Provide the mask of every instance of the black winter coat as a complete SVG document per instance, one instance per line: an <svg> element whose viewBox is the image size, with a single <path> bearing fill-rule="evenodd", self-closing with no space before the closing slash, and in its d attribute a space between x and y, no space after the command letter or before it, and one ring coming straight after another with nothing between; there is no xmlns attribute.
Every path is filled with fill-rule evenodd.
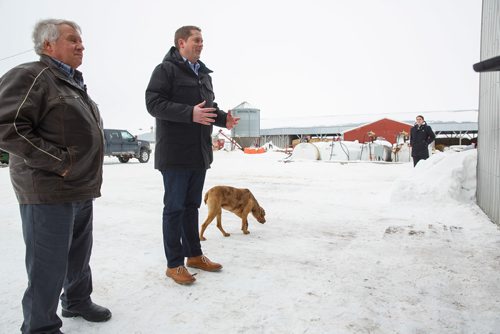
<svg viewBox="0 0 500 334"><path fill-rule="evenodd" d="M424 122L423 121L422 125L415 124L412 128L410 132L410 143L412 147L412 157L418 157L427 159L429 156L428 145L432 143L435 139L435 135L431 127Z"/></svg>
<svg viewBox="0 0 500 334"><path fill-rule="evenodd" d="M199 76L196 75L174 46L172 47L163 60L154 70L145 94L147 110L156 120L155 168L161 170L169 168L199 168L208 169L213 160L211 133L212 134L213 125L203 125L193 122L193 107L201 102L206 101L205 107L215 107L217 115L214 125L225 128L227 114L217 108L210 75L211 71L200 61Z"/></svg>
<svg viewBox="0 0 500 334"><path fill-rule="evenodd" d="M69 79L47 56L43 55L39 61L20 65L7 72L0 80L0 147L10 153L9 167L13 186L20 204L46 204L70 202L100 197L100 189L102 181L102 164L104 155L102 121L97 107L85 90Z"/></svg>

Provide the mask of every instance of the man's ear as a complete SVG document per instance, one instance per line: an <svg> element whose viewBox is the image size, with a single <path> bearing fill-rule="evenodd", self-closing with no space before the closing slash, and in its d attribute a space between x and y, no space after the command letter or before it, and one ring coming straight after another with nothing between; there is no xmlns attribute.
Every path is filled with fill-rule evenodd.
<svg viewBox="0 0 500 334"><path fill-rule="evenodd" d="M185 44L186 43L184 39L180 38L178 41L179 49L184 48Z"/></svg>
<svg viewBox="0 0 500 334"><path fill-rule="evenodd" d="M48 51L52 51L52 45L49 41L45 40L47 41L44 41L43 46L43 50Z"/></svg>

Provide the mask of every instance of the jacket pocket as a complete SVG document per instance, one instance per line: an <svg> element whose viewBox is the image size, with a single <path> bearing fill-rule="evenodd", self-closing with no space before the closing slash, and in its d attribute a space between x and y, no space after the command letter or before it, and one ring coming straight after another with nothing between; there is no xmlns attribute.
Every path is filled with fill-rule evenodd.
<svg viewBox="0 0 500 334"><path fill-rule="evenodd" d="M199 86L197 81L193 80L179 80L176 84L173 95L173 99L175 102L188 104L191 105L199 99Z"/></svg>
<svg viewBox="0 0 500 334"><path fill-rule="evenodd" d="M202 98L207 101L207 105L208 103L212 108L215 97L215 96L213 88L211 83L207 78L201 80L202 92Z"/></svg>
<svg viewBox="0 0 500 334"><path fill-rule="evenodd" d="M64 178L66 180L71 179L75 173L74 172L74 163L76 160L76 152L75 148L70 146L66 149L67 153L67 161L65 161L65 169L63 172L65 173Z"/></svg>
<svg viewBox="0 0 500 334"><path fill-rule="evenodd" d="M34 191L37 193L50 193L55 191L59 191L62 187L63 177L55 173L50 172L38 169L34 169L32 174Z"/></svg>

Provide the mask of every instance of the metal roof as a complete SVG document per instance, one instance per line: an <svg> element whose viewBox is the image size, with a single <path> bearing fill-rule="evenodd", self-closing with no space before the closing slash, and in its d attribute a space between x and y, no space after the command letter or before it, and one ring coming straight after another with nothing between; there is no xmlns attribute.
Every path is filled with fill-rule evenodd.
<svg viewBox="0 0 500 334"><path fill-rule="evenodd" d="M431 126L434 131L434 132L447 133L459 133L457 132L477 133L478 129L478 123L476 122L460 122L462 123L454 122L443 122L441 123L433 123Z"/></svg>
<svg viewBox="0 0 500 334"><path fill-rule="evenodd" d="M258 110L260 109L250 104L249 102L245 101L236 106L237 107L232 108L232 110L239 109L253 109Z"/></svg>
<svg viewBox="0 0 500 334"><path fill-rule="evenodd" d="M450 110L448 111L404 112L399 113L355 114L342 114L320 115L308 115L307 110L303 116L295 117L289 117L271 118L266 116L273 116L265 112L261 113L262 117L262 128L295 127L330 126L335 126L353 124L370 123L384 118L388 118L397 121L406 122L410 124L414 124L416 115L420 114L424 116L426 121L430 124L442 122L478 122L478 110Z"/></svg>
<svg viewBox="0 0 500 334"><path fill-rule="evenodd" d="M264 135L268 136L273 135L331 135L335 134L339 135L347 131L370 123L353 123L353 124L334 126L324 126L302 127L289 127L262 129L260 131L261 136ZM448 134L465 133L477 133L478 129L478 125L477 122L437 122L435 123L429 124L436 133ZM412 121L408 121L404 123L412 124Z"/></svg>
<svg viewBox="0 0 500 334"><path fill-rule="evenodd" d="M317 127L292 127L284 128L262 129L260 131L260 135L309 135L313 134L317 135L328 134L339 134L356 126L353 125L345 125L343 126L339 126Z"/></svg>

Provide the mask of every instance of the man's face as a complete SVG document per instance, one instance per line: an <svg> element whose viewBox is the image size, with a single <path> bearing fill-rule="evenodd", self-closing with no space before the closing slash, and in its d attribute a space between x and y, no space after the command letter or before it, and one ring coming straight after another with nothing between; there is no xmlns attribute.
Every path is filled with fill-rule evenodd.
<svg viewBox="0 0 500 334"><path fill-rule="evenodd" d="M45 42L44 53L70 66L75 69L82 64L84 47L83 46L81 37L79 33L69 25L63 24L59 26L60 36L55 42Z"/></svg>
<svg viewBox="0 0 500 334"><path fill-rule="evenodd" d="M421 125L424 121L422 117L416 117L416 123L419 125Z"/></svg>
<svg viewBox="0 0 500 334"><path fill-rule="evenodd" d="M179 51L182 56L186 58L192 63L196 63L200 58L201 52L203 48L203 40L201 32L195 30L191 30L191 34L187 40L179 39Z"/></svg>

